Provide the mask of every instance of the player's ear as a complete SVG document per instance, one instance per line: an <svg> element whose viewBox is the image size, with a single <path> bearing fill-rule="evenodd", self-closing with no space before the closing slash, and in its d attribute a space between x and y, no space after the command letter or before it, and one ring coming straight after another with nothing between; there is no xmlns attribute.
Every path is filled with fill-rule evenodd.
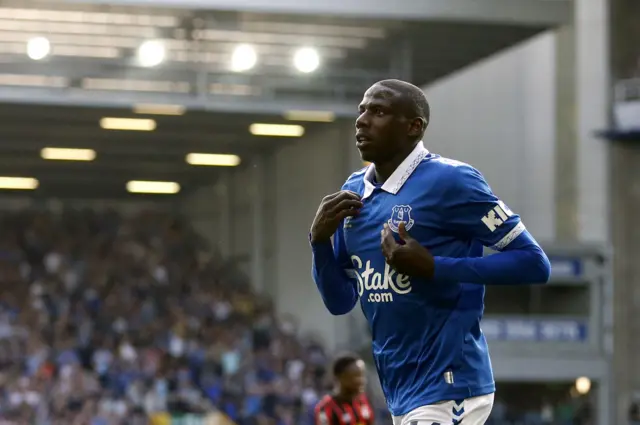
<svg viewBox="0 0 640 425"><path fill-rule="evenodd" d="M411 121L409 129L409 134L412 138L415 137L419 137L423 134L424 130L426 127L426 123L424 119L420 117L417 117L412 120Z"/></svg>

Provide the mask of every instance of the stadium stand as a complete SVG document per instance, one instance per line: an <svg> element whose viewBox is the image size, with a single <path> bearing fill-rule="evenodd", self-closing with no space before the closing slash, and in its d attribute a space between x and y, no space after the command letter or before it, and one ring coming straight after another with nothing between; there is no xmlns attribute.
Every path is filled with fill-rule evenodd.
<svg viewBox="0 0 640 425"><path fill-rule="evenodd" d="M155 423L169 423L168 415L210 416L204 423L225 424L215 412L223 412L232 422L290 424L312 407L323 387L324 368L327 360L321 345L296 339L292 323L277 321L268 301L251 292L245 279L223 260L206 252L199 238L178 220L163 215L144 212L127 221L113 212L101 213L85 211L65 213L58 217L46 213L26 212L2 216L0 271L4 285L1 301L0 377L3 389L0 400L2 416L13 423L94 424L146 423L147 415Z"/></svg>
<svg viewBox="0 0 640 425"><path fill-rule="evenodd" d="M299 338L293 318L278 319L269 300L251 291L247 278L203 242L182 219L146 210L126 219L113 211L100 212L85 210L54 214L37 210L0 215L0 277L4 285L0 298L0 415L4 423L119 425L133 424L310 425L312 407L328 387L325 370L330 358L319 342ZM588 420L574 422L577 407L570 401L554 406L545 403L539 411L525 411L497 400L492 425L589 424ZM380 424L389 420L381 405Z"/></svg>

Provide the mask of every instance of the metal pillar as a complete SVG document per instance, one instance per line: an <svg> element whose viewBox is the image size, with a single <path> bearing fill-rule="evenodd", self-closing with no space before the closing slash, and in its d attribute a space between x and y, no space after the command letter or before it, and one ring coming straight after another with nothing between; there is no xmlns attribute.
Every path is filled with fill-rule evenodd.
<svg viewBox="0 0 640 425"><path fill-rule="evenodd" d="M265 292L265 233L266 229L265 225L266 187L265 183L267 179L265 168L265 158L261 155L255 157L252 163L252 196L251 205L253 242L251 256L251 265L252 285L257 292Z"/></svg>
<svg viewBox="0 0 640 425"><path fill-rule="evenodd" d="M227 258L231 257L234 253L233 234L233 216L232 211L233 205L231 197L232 195L232 181L231 170L223 174L216 186L216 201L219 205L219 211L217 227L218 235L216 239L222 255Z"/></svg>
<svg viewBox="0 0 640 425"><path fill-rule="evenodd" d="M576 111L578 147L577 151L578 193L578 235L581 240L587 242L605 242L610 239L609 223L610 205L609 192L609 147L596 136L595 131L607 127L609 120L611 85L609 73L609 0L575 0L576 57Z"/></svg>
<svg viewBox="0 0 640 425"><path fill-rule="evenodd" d="M556 176L555 187L555 205L556 211L555 230L556 240L569 242L577 240L578 232L578 211L577 207L578 199L577 160L576 115L576 86L575 57L576 39L574 23L556 29L556 81L555 85L556 99L556 138L555 161Z"/></svg>
<svg viewBox="0 0 640 425"><path fill-rule="evenodd" d="M616 420L610 423L626 423L630 403L638 397L637 393L640 389L640 366L638 362L640 349L638 334L640 330L640 319L637 312L640 307L640 264L637 259L640 252L640 229L637 224L640 209L640 172L638 166L640 159L640 145L630 143L612 142L610 164L612 177L610 184L612 211L611 223L614 254L613 262L615 308L613 312L615 322L614 335L613 368ZM640 36L640 4L634 0L609 0L611 37L610 73L616 80L628 78L640 70L637 42L631 42Z"/></svg>

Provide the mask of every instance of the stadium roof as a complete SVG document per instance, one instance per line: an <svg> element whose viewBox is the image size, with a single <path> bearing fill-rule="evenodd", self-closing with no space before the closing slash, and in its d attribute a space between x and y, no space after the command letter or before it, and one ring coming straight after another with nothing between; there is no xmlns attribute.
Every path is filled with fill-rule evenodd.
<svg viewBox="0 0 640 425"><path fill-rule="evenodd" d="M81 179L104 182L123 177L129 169L156 179L187 172L195 185L214 178L212 168L196 169L174 159L194 150L242 152L273 147L279 140L257 140L246 131L252 122L281 122L283 113L290 110L323 111L352 119L364 89L377 80L390 77L403 78L422 86L569 19L571 9L569 0L400 0L392 3L375 0L304 2L289 0L155 0L151 8L148 1L109 0L110 5L95 1L56 1L4 0L0 6L0 148L3 174L37 169L67 184ZM182 116L155 116L157 130L148 133L106 132L97 125L103 116L131 117L131 107L142 104L180 105L190 111ZM90 163L53 164L39 160L39 148L51 146L100 149L99 159ZM304 73L292 66L295 51L302 47L316 48L320 61L317 71ZM240 45L252 45L257 56L255 67L239 72L230 69L235 50ZM139 47L146 42L159 42L165 48L162 63L142 67Z"/></svg>
<svg viewBox="0 0 640 425"><path fill-rule="evenodd" d="M0 187L4 176L35 177L41 182L37 192L43 196L106 197L126 196L125 183L130 180L179 182L183 194L200 185L214 182L221 171L220 167L190 165L186 160L189 153L209 153L239 156L243 166L250 165L253 155L274 150L291 141L291 137L263 136L251 134L250 130L260 133L261 129L250 128L255 123L283 124L295 127L302 124L306 135L315 132L323 123L286 121L283 117L249 114L219 113L214 115L205 112L191 111L182 116L170 115L142 115L133 113L131 109L95 108L64 106L16 104L0 106ZM143 127L152 122L155 131L135 131L109 130L109 128L125 128L131 125ZM75 157L79 160L55 160L61 155ZM78 151L60 151L50 148L81 149ZM114 127L104 119L116 118ZM131 122L118 123L121 118L136 120ZM233 161L233 157L223 157L221 161ZM276 133L284 130L276 128Z"/></svg>

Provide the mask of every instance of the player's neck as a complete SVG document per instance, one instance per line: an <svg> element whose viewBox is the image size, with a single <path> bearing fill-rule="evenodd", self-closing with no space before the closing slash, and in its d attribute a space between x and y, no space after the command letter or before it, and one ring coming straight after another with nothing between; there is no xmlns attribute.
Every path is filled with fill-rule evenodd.
<svg viewBox="0 0 640 425"><path fill-rule="evenodd" d="M333 395L336 400L347 402L351 402L357 395L358 394L348 393L339 390L335 390Z"/></svg>
<svg viewBox="0 0 640 425"><path fill-rule="evenodd" d="M399 151L391 158L387 161L373 164L375 165L375 175L376 183L383 184L393 173L399 166L411 153L414 149L416 144L409 144L406 148Z"/></svg>

